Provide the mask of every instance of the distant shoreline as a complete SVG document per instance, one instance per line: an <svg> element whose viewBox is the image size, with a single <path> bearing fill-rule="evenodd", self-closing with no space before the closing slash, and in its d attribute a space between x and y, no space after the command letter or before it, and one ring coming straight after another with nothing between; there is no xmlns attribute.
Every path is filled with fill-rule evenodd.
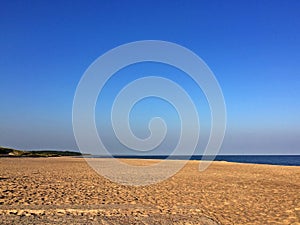
<svg viewBox="0 0 300 225"><path fill-rule="evenodd" d="M217 161L221 161L238 163L261 164L273 165L288 166L300 166L300 155L219 155L215 156L191 155L193 156L185 155L128 155L118 155L106 156L98 155L84 154L80 152L71 151L45 150L30 150L32 151L24 150L19 150L0 146L0 157L18 158L27 157L60 157L67 156L71 157L90 158L113 158L128 159L139 159L174 160L203 160L210 161L212 160Z"/></svg>
<svg viewBox="0 0 300 225"><path fill-rule="evenodd" d="M171 156L165 155L143 155L145 156L137 155L114 155L110 157L109 156L91 155L82 155L77 157L88 158L113 158L111 157L122 159L139 159L174 160L205 160L209 161L213 159L215 161L221 161L237 163L261 164L271 165L290 166L300 166L300 155L218 155L215 157L211 156L207 156L197 155L190 156L184 155Z"/></svg>

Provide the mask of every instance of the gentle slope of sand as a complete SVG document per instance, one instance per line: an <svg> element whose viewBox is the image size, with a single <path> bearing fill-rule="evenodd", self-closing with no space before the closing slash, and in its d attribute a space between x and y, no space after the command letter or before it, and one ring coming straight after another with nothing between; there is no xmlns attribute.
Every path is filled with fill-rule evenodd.
<svg viewBox="0 0 300 225"><path fill-rule="evenodd" d="M138 187L120 185L100 176L88 166L84 159L76 158L63 157L59 158L0 158L0 221L4 224L43 224L60 224L64 223L73 224L185 224L217 224L212 221L223 224L300 224L300 167L275 166L242 164L222 162L215 162L204 172L198 172L198 163L194 161L189 162L179 173L167 180L150 186ZM147 164L151 161L143 160L126 160L135 164Z"/></svg>

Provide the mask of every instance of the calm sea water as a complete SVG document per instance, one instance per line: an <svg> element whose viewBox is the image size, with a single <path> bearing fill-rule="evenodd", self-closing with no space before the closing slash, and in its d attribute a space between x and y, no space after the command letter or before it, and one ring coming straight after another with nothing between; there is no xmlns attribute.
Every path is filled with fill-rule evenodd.
<svg viewBox="0 0 300 225"><path fill-rule="evenodd" d="M264 164L276 165L293 166L300 166L300 155L219 155L213 160L217 161L221 161L234 162L243 163ZM170 159L183 160L189 159L194 160L198 160L202 159L202 155L193 155L192 157L186 156L172 156L168 158L169 157L166 155L153 155L149 156L149 155L145 156L129 155L119 155L113 157L118 158L126 158L147 159L166 159L166 158ZM89 156L87 157L98 158L102 158L102 156ZM209 156L208 159L210 158Z"/></svg>

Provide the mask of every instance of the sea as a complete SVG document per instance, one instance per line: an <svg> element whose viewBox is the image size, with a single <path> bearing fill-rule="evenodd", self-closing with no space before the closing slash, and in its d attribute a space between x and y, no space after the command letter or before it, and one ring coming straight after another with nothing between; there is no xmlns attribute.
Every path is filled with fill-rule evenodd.
<svg viewBox="0 0 300 225"><path fill-rule="evenodd" d="M275 165L290 166L300 166L300 155L217 155L214 159L214 161L223 161L240 163L263 164ZM179 155L175 155L170 156L166 155L114 155L113 158L123 158L146 159L156 159L179 160L208 160L212 159L212 156L192 155L194 156ZM92 155L84 156L84 157L93 158L103 158L103 156Z"/></svg>

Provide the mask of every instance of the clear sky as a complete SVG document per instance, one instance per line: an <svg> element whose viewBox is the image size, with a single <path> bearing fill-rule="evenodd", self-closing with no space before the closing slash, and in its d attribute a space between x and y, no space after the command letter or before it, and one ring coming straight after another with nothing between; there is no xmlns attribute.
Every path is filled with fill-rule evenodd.
<svg viewBox="0 0 300 225"><path fill-rule="evenodd" d="M296 0L282 1L212 1L122 1L0 1L0 86L1 90L0 131L0 145L24 149L77 149L72 129L72 106L74 94L78 83L85 70L95 59L107 51L119 45L134 41L154 39L175 42L192 50L204 60L214 73L222 88L226 103L228 116L226 136L220 154L300 154L300 1ZM133 128L142 138L144 134L136 124L144 124L150 114L158 114L176 119L176 114L169 105L159 100L148 99L140 103L139 108L133 109L133 120L142 119L141 123L133 121ZM118 80L116 75L107 91L102 94L109 99L111 90L116 91L124 84L124 79ZM97 119L99 127L105 121L105 111L99 102L97 106ZM149 75L154 67L163 73L164 68L145 65L131 69L131 75L137 68ZM198 93L187 79L183 79L181 84L189 90L193 98L197 99ZM145 112L146 118L138 118L138 110ZM151 104L159 107L160 111L151 112ZM170 121L171 132L177 129L177 125L172 125L174 121ZM114 139L108 131L107 140ZM121 146L111 141L111 145L116 144L115 149ZM166 73L172 78L172 70ZM208 115L200 110L199 114ZM177 81L181 82L178 74Z"/></svg>

